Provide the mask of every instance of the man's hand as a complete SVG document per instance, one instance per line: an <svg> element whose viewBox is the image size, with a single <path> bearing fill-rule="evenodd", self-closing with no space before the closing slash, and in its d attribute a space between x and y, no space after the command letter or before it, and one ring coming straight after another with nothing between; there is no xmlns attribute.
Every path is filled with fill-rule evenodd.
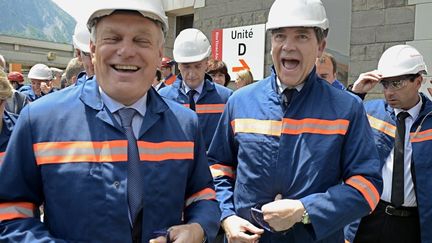
<svg viewBox="0 0 432 243"><path fill-rule="evenodd" d="M187 224L174 226L169 228L169 231L170 241L174 243L202 243L204 239L204 232L201 226L197 223L193 223L191 224ZM149 243L166 243L167 241L166 237L161 236L155 239L151 239Z"/></svg>
<svg viewBox="0 0 432 243"><path fill-rule="evenodd" d="M41 87L40 85L41 91L43 94L47 94L51 91L53 87L51 83L52 82L41 82Z"/></svg>
<svg viewBox="0 0 432 243"><path fill-rule="evenodd" d="M263 213L264 219L270 226L270 227L276 231L282 231L290 229L295 223L300 222L303 215L305 209L302 203L298 200L283 199L281 200L277 200L267 204L263 205L261 209Z"/></svg>
<svg viewBox="0 0 432 243"><path fill-rule="evenodd" d="M377 70L373 71L372 71L360 74L359 78L354 82L353 86L352 91L356 93L363 94L367 93L372 89L380 82L382 75L377 72Z"/></svg>
<svg viewBox="0 0 432 243"><path fill-rule="evenodd" d="M233 215L228 217L222 221L222 226L225 231L227 239L229 243L254 243L259 241L260 235L265 231L256 227L252 224L246 220L235 215Z"/></svg>

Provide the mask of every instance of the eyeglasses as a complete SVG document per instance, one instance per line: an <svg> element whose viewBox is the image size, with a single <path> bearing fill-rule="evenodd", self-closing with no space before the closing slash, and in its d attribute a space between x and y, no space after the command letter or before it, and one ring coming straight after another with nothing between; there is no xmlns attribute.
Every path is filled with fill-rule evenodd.
<svg viewBox="0 0 432 243"><path fill-rule="evenodd" d="M401 89L407 86L407 85L410 80L411 79L402 79L398 80L382 80L380 83L384 89L397 90Z"/></svg>
<svg viewBox="0 0 432 243"><path fill-rule="evenodd" d="M90 53L88 52L81 51L81 54L87 57L90 57Z"/></svg>

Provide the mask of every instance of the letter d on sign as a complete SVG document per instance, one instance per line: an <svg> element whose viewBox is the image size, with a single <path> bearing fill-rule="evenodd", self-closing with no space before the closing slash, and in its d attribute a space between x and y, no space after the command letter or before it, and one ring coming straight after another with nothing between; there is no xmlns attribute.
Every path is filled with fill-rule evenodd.
<svg viewBox="0 0 432 243"><path fill-rule="evenodd" d="M246 51L246 45L243 43L239 43L238 50L238 55L241 56L245 55Z"/></svg>

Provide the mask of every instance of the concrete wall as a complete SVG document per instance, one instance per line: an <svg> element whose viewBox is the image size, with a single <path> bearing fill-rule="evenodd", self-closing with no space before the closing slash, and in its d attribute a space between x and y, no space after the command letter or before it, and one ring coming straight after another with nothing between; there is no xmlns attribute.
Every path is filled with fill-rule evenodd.
<svg viewBox="0 0 432 243"><path fill-rule="evenodd" d="M194 23L194 27L203 31L210 40L211 38L211 31L215 29L236 27L241 26L260 24L266 23L269 8L273 2L273 0L238 0L234 1L230 0L207 0L205 3L205 7L195 9ZM269 41L266 41L265 56L265 68L264 66L265 76L269 74L269 68L271 64L270 47ZM267 35L267 40L269 40Z"/></svg>
<svg viewBox="0 0 432 243"><path fill-rule="evenodd" d="M426 90L428 88L432 88L432 84L430 80L431 75L432 71L432 33L431 22L432 4L432 0L409 0L408 3L416 6L415 15L415 21L414 40L406 43L417 48L423 55L425 59L429 72L428 76L424 84L421 89L421 91L428 95L432 100L432 94Z"/></svg>
<svg viewBox="0 0 432 243"><path fill-rule="evenodd" d="M408 0L352 0L351 44L349 72L349 83L353 83L361 73L376 69L380 57L384 50L394 45L401 44L414 40L415 24L416 6L408 3ZM376 88L367 98L380 97L380 92Z"/></svg>

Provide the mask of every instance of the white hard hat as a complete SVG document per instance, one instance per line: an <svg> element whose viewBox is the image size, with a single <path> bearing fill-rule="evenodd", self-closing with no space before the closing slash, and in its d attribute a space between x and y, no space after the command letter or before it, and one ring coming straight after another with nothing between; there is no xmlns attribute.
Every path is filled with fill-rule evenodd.
<svg viewBox="0 0 432 243"><path fill-rule="evenodd" d="M47 65L43 64L36 64L29 70L28 77L29 79L46 80L52 80L52 72L50 68Z"/></svg>
<svg viewBox="0 0 432 243"><path fill-rule="evenodd" d="M90 53L90 33L87 27L84 23L77 23L75 27L74 33L72 39L73 37L73 44L75 48L75 49L79 49L81 51L88 53Z"/></svg>
<svg viewBox="0 0 432 243"><path fill-rule="evenodd" d="M403 75L423 73L426 74L427 72L427 68L422 55L413 47L408 45L397 45L387 49L382 55L379 61L378 66L378 70L382 77L382 78L395 77Z"/></svg>
<svg viewBox="0 0 432 243"><path fill-rule="evenodd" d="M145 17L159 22L162 24L162 28L165 33L168 29L168 19L163 8L162 1L160 0L93 0L89 1L90 7L89 5L90 12L87 19L87 26L89 30L95 24L93 20L105 16L112 14L115 10L128 10L137 11Z"/></svg>
<svg viewBox="0 0 432 243"><path fill-rule="evenodd" d="M177 63L186 63L197 62L202 60L209 56L211 52L211 46L207 38L199 29L190 28L181 31L175 40L174 45L173 53L174 59Z"/></svg>
<svg viewBox="0 0 432 243"><path fill-rule="evenodd" d="M329 29L329 22L326 16L326 12L321 0L275 0L270 9L266 25L266 29L268 30L286 27L318 27L324 30Z"/></svg>

